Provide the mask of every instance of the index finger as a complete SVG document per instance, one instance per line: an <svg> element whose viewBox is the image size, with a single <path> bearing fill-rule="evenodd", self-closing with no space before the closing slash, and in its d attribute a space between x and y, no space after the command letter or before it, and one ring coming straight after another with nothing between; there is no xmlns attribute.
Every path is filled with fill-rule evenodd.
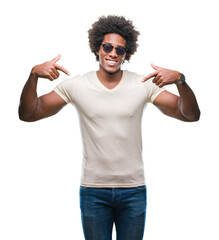
<svg viewBox="0 0 219 240"><path fill-rule="evenodd" d="M144 82L148 80L153 77L155 77L158 73L158 71L156 71L152 73L143 78L142 82Z"/></svg>
<svg viewBox="0 0 219 240"><path fill-rule="evenodd" d="M68 75L70 75L70 72L68 70L61 66L55 63L54 65L56 69L57 69L63 72Z"/></svg>

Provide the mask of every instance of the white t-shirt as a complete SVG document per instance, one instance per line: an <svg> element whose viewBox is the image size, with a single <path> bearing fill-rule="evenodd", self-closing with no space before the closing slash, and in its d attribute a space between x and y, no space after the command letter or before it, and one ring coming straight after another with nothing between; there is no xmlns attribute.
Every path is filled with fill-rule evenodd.
<svg viewBox="0 0 219 240"><path fill-rule="evenodd" d="M158 87L150 80L142 83L143 76L138 75L135 73L124 70L123 75L121 80L115 88L109 89L102 84L98 78L95 71L89 72L84 75L75 77L64 81L54 88L54 91L64 99L68 103L74 104L79 114L81 131L83 143L83 159L81 179L81 185L88 187L137 187L145 184L144 169L144 165L142 157L142 142L141 127L142 113L148 102L153 102L157 95L164 90Z"/></svg>

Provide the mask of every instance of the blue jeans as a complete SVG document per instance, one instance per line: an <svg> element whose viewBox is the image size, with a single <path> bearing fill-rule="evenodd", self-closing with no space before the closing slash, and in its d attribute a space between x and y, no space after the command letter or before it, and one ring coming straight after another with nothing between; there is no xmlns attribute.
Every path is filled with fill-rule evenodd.
<svg viewBox="0 0 219 240"><path fill-rule="evenodd" d="M117 240L142 240L143 238L145 223L146 215L147 195L147 191L146 186L143 186L131 188L94 188L80 186L80 203L82 224L85 238L87 240L112 240L112 233L113 223L115 223L116 230Z"/></svg>

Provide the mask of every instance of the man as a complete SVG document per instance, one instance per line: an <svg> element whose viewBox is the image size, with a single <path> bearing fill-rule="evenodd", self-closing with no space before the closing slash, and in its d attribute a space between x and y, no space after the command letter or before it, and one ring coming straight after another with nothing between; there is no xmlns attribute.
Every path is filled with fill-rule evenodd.
<svg viewBox="0 0 219 240"><path fill-rule="evenodd" d="M123 17L113 16L99 18L89 31L89 41L91 50L99 62L99 70L90 72L61 82L53 91L38 98L36 90L38 78L47 78L52 81L59 77L59 70L69 75L68 71L56 63L60 59L60 55L48 62L33 67L28 80L22 92L19 110L19 118L24 121L36 121L54 115L68 103L74 104L79 112L82 137L83 141L83 165L80 190L80 202L82 222L85 239L90 240L110 240L112 236L112 228L115 223L118 240L139 240L143 238L146 212L146 188L144 176L144 168L142 156L141 121L143 111L147 103L151 102L167 115L183 121L198 121L200 116L199 108L194 94L185 81L184 75L179 72L152 65L155 71L146 77L140 76L135 73L120 69L123 62L130 59L137 49L137 40L139 33L130 22ZM179 92L179 97L161 88L169 84L176 84Z"/></svg>

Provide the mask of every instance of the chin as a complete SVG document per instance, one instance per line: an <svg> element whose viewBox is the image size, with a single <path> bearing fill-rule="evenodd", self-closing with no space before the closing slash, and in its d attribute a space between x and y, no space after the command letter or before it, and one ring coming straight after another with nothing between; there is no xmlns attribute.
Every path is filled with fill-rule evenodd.
<svg viewBox="0 0 219 240"><path fill-rule="evenodd" d="M108 73L111 74L117 73L120 69L121 71L121 68L106 68L102 66L103 70Z"/></svg>

